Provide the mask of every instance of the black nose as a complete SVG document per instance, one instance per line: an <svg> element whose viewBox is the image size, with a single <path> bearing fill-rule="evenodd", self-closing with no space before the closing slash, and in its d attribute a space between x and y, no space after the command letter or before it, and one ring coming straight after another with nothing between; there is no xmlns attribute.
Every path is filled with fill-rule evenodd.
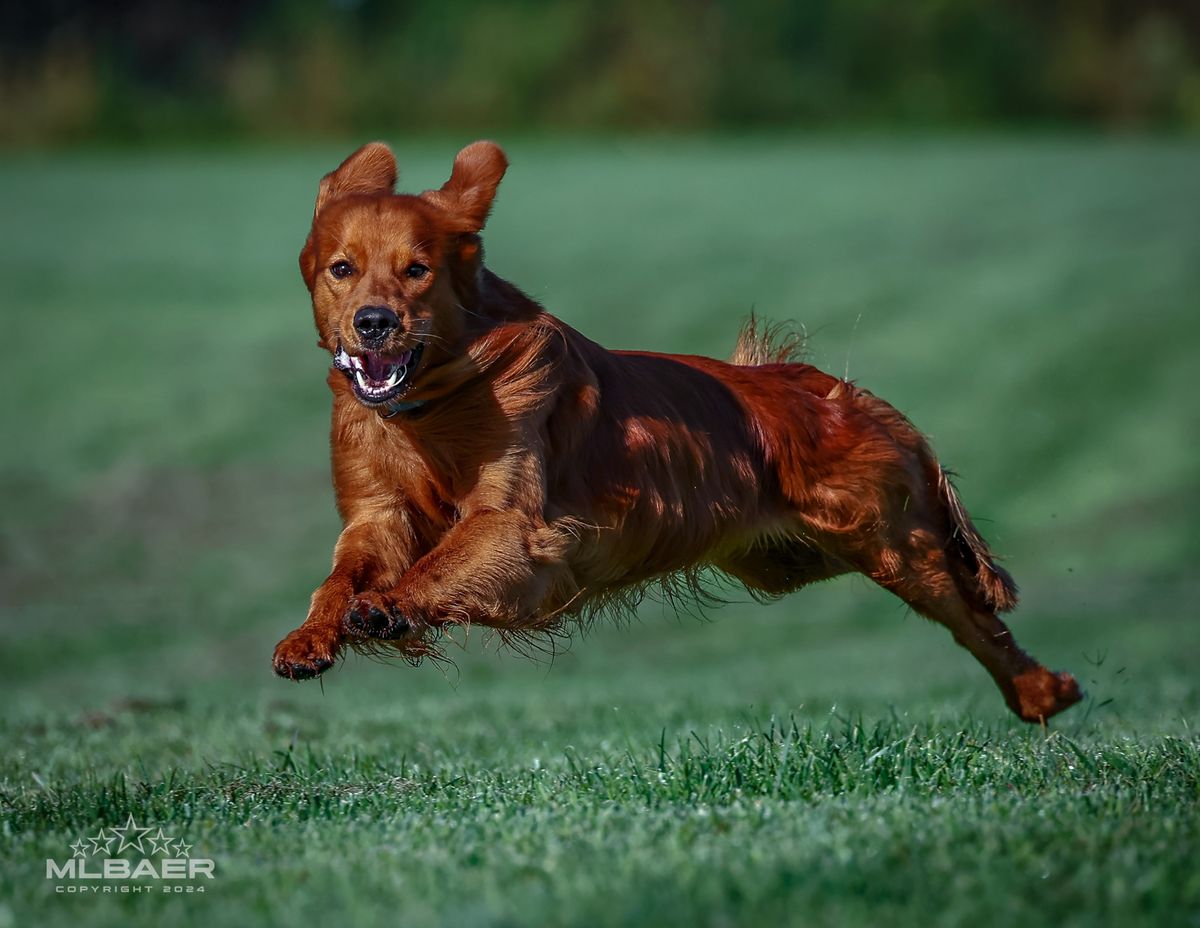
<svg viewBox="0 0 1200 928"><path fill-rule="evenodd" d="M381 342L395 329L399 327L400 321L397 315L389 308L382 306L363 306L355 313L353 321L354 327L363 340L371 342Z"/></svg>

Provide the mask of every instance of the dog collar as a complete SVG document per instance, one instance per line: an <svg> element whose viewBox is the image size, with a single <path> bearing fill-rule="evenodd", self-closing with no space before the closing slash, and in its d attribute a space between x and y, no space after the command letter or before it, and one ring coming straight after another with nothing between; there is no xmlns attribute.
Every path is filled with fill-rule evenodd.
<svg viewBox="0 0 1200 928"><path fill-rule="evenodd" d="M406 401L404 400L394 400L382 407L379 414L385 419L390 419L401 413L411 412L425 405L427 401L421 400Z"/></svg>

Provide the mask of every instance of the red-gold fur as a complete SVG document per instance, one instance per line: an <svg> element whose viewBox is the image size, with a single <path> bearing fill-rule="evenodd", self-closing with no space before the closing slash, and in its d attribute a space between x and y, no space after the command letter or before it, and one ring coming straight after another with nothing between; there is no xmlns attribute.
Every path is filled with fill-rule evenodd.
<svg viewBox="0 0 1200 928"><path fill-rule="evenodd" d="M384 306L399 320L384 349L390 358L418 344L425 346L401 410L372 408L357 398L346 373L331 370L333 473L344 529L335 548L332 574L313 595L308 619L276 647L274 670L293 679L315 676L331 666L346 647L388 647L414 660L429 652L446 623L479 623L513 638L552 630L607 603L630 601L650 583L682 581L695 590L698 572L711 567L767 598L843 573L861 572L949 630L990 672L1011 709L1026 721L1043 720L1077 702L1081 693L1070 674L1050 672L1020 649L996 614L1016 606L1016 587L992 557L923 436L894 408L861 388L791 359L791 346L745 328L731 363L701 357L604 350L484 267L479 234L508 161L497 146L481 141L461 151L446 185L418 196L395 195L396 165L390 150L378 143L363 147L321 182L311 233L300 258L323 348L369 354L355 330L355 313L363 306Z"/></svg>

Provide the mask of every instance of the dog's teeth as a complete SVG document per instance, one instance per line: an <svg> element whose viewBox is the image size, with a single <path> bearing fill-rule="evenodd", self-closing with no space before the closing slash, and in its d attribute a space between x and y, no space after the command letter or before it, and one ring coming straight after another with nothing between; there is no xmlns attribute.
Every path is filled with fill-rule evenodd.
<svg viewBox="0 0 1200 928"><path fill-rule="evenodd" d="M364 358L345 355L346 365L345 369L353 375L359 391L366 397L373 399L382 397L395 388L407 377L409 371L407 361L411 359L413 352L409 350L387 368L387 378L381 381L370 376L370 369ZM343 355L339 354L336 359L341 362Z"/></svg>

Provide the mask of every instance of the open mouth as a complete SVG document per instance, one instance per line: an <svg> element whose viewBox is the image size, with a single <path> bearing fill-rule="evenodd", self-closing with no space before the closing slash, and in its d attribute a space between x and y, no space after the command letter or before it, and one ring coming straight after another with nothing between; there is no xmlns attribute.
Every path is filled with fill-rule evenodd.
<svg viewBox="0 0 1200 928"><path fill-rule="evenodd" d="M420 344L397 355L386 355L378 352L366 351L361 355L351 355L339 344L333 359L333 366L349 376L355 396L364 404L372 406L385 403L403 394L410 386L424 347Z"/></svg>

